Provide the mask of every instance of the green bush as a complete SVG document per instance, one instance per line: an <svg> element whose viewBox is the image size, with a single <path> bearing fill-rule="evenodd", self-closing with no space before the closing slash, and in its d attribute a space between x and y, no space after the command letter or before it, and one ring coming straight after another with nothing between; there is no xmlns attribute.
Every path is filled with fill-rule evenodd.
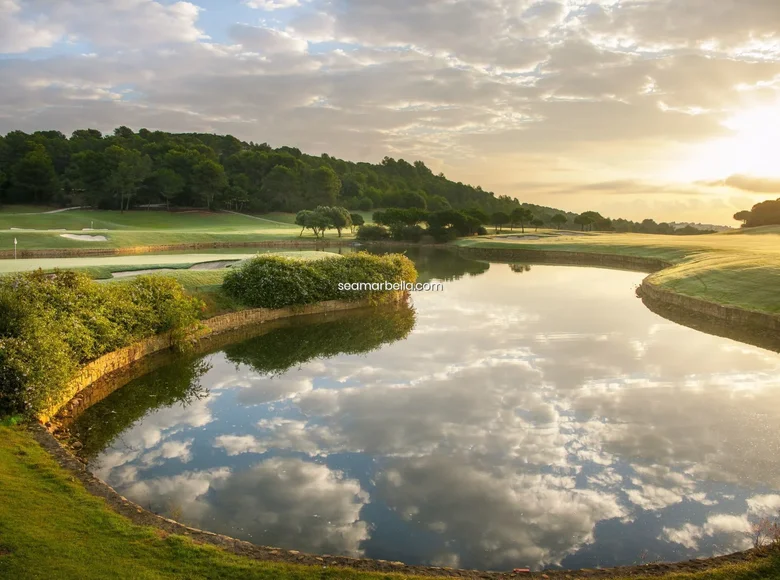
<svg viewBox="0 0 780 580"><path fill-rule="evenodd" d="M323 259L308 263L295 259L276 256L259 256L248 261L242 266L231 270L226 274L222 289L230 296L251 307L274 308L332 300L355 300L385 294L385 290L370 289L354 290L339 289L339 283L382 283L414 282L418 275L411 260L400 254L377 256L361 252L338 258Z"/></svg>
<svg viewBox="0 0 780 580"><path fill-rule="evenodd" d="M364 225L359 227L356 237L358 240L371 241L379 241L388 239L390 236L390 232L386 227L379 225Z"/></svg>
<svg viewBox="0 0 780 580"><path fill-rule="evenodd" d="M296 304L307 304L319 301L324 281L317 271L307 263L299 260L277 256L260 256L246 261L243 265L230 269L224 278L223 289L228 295L239 300L246 305L254 307L279 308Z"/></svg>
<svg viewBox="0 0 780 580"><path fill-rule="evenodd" d="M84 363L143 338L170 331L176 340L181 340L197 321L201 302L186 295L177 281L163 277L141 276L127 283L101 284L92 281L86 274L63 271L47 274L39 271L0 278L0 415L20 412L35 414L47 408L54 402L67 383Z"/></svg>

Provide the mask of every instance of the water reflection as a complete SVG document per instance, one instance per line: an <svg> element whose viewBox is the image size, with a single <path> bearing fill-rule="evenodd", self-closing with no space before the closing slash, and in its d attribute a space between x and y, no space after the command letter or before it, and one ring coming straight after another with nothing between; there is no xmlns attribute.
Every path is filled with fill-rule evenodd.
<svg viewBox="0 0 780 580"><path fill-rule="evenodd" d="M416 319L381 322L360 316L329 330L315 325L281 329L205 357L209 370L160 370L113 394L78 421L97 474L130 498L193 524L263 543L302 550L457 566L499 569L518 567L587 567L635 563L642 557L674 560L747 548L749 522L780 510L780 355L675 325L648 311L632 293L642 274L595 269L535 266L521 277L509 265L475 263L459 258L436 268L447 281L444 292L415 294ZM179 385L178 372L209 391L188 404L148 402L146 415L123 421L120 435L106 436L106 416L121 413L131 391L154 393L170 382ZM429 254L417 264L436 264L435 254Z"/></svg>

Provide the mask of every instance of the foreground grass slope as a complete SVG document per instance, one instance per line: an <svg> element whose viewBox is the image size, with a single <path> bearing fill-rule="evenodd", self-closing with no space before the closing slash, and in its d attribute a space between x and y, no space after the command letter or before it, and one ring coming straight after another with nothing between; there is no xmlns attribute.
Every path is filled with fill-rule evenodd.
<svg viewBox="0 0 780 580"><path fill-rule="evenodd" d="M410 576L359 572L343 569L260 562L234 556L212 547L197 545L185 537L164 534L152 528L137 526L110 510L103 500L90 495L70 473L58 466L45 450L41 448L24 426L0 426L0 569L0 577L22 579L158 579L266 579L295 580L324 579L367 580L414 578ZM751 580L780 578L780 557L776 556L753 563L727 567L707 573L665 576L664 580Z"/></svg>
<svg viewBox="0 0 780 580"><path fill-rule="evenodd" d="M458 240L457 244L463 247L585 252L654 258L669 262L673 266L651 276L650 281L663 287L685 295L762 312L780 313L780 227L768 227L734 232L696 236L669 236L640 234L589 233L585 235L562 233L558 236L535 239L523 239L509 235L486 238Z"/></svg>

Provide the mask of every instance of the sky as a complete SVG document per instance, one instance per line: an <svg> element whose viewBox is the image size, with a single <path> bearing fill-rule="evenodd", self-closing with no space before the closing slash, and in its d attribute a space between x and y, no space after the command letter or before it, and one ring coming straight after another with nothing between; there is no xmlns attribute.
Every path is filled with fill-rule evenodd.
<svg viewBox="0 0 780 580"><path fill-rule="evenodd" d="M530 202L578 212L597 209L604 216L737 225L731 214L780 194L780 4L777 0L337 0L0 0L0 131L57 129L66 133L86 127L109 131L120 125L170 131L229 133L243 140L293 146L312 154L326 153L350 160L378 162L385 156L417 160L455 180Z"/></svg>

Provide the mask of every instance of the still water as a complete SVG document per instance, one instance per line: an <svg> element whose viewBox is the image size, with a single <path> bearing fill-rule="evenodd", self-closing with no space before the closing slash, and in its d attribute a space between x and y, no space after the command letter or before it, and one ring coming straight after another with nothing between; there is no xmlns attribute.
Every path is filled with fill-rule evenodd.
<svg viewBox="0 0 780 580"><path fill-rule="evenodd" d="M413 307L315 318L268 327L264 334L198 357L181 358L131 383L90 409L75 424L94 472L124 495L150 509L194 526L263 544L312 552L481 569L608 566L713 555L748 548L750 524L780 511L780 355L674 324L648 311L633 293L643 274L602 269L477 263L432 250L414 256L423 281L444 280L444 292L414 293Z"/></svg>

